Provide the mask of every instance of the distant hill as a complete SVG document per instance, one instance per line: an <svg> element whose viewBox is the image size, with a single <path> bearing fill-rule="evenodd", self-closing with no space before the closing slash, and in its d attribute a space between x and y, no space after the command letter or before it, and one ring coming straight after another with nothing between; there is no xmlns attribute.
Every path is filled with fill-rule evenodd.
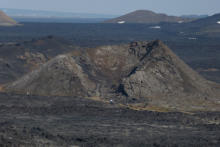
<svg viewBox="0 0 220 147"><path fill-rule="evenodd" d="M220 12L219 14L215 14L211 16L199 19L192 22L192 24L197 24L199 26L203 25L201 26L212 25L216 25L220 24Z"/></svg>
<svg viewBox="0 0 220 147"><path fill-rule="evenodd" d="M3 11L0 11L0 26L12 26L17 24L16 21L15 21L4 13Z"/></svg>
<svg viewBox="0 0 220 147"><path fill-rule="evenodd" d="M161 14L157 13L147 10L138 10L133 12L132 12L128 14L121 16L117 18L111 19L104 22L109 23L145 23L154 24L164 22L177 22L181 23L184 22L188 22L192 20L193 19L188 18L184 18L175 16L169 16L165 14Z"/></svg>
<svg viewBox="0 0 220 147"><path fill-rule="evenodd" d="M203 18L195 20L191 22L180 25L175 27L182 31L187 32L193 33L198 35L202 35L207 34L205 35L213 36L213 37L217 35L219 38L220 28L220 14L217 14ZM173 26L172 28L174 28Z"/></svg>
<svg viewBox="0 0 220 147"><path fill-rule="evenodd" d="M212 16L211 16L201 19L194 21L188 24L192 25L190 26L191 30L196 27L198 27L198 30L199 34L204 34L210 36L216 37L220 37L220 14L216 14Z"/></svg>

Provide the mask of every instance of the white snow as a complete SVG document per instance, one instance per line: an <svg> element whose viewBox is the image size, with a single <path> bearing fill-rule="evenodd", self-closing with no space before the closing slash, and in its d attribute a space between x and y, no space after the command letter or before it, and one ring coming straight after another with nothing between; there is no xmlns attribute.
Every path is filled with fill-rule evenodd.
<svg viewBox="0 0 220 147"><path fill-rule="evenodd" d="M218 21L217 24L220 24L220 21Z"/></svg>
<svg viewBox="0 0 220 147"><path fill-rule="evenodd" d="M153 29L161 29L161 27L159 26L153 26L149 28Z"/></svg>
<svg viewBox="0 0 220 147"><path fill-rule="evenodd" d="M191 37L187 38L190 40L197 40L197 38Z"/></svg>
<svg viewBox="0 0 220 147"><path fill-rule="evenodd" d="M126 22L124 21L118 21L118 24L124 24Z"/></svg>
<svg viewBox="0 0 220 147"><path fill-rule="evenodd" d="M111 105L112 103L113 105L114 101L112 99L109 101Z"/></svg>
<svg viewBox="0 0 220 147"><path fill-rule="evenodd" d="M185 21L178 21L178 23L183 23Z"/></svg>

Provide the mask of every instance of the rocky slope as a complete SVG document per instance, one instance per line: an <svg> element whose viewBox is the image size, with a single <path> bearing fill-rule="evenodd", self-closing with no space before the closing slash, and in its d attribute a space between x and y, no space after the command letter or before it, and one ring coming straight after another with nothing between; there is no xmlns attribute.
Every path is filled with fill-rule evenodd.
<svg viewBox="0 0 220 147"><path fill-rule="evenodd" d="M15 20L14 20L8 16L2 11L0 11L0 26L13 26L17 24Z"/></svg>
<svg viewBox="0 0 220 147"><path fill-rule="evenodd" d="M151 11L145 10L138 10L133 12L132 12L128 14L121 16L117 18L111 19L104 22L109 23L143 23L154 24L164 22L173 22L171 23L178 22L187 22L193 20L188 18L183 18L175 16L169 16L165 14L159 14Z"/></svg>
<svg viewBox="0 0 220 147"><path fill-rule="evenodd" d="M31 41L27 41L14 43L1 43L0 46L0 85L6 83L11 82L30 72L31 71L36 69L41 65L45 63L49 60L60 54L63 54L71 51L75 49L76 47L77 46L73 46L70 42L60 38L52 36L47 36L49 37L45 37L38 39L32 39Z"/></svg>
<svg viewBox="0 0 220 147"><path fill-rule="evenodd" d="M5 86L3 89L8 92L24 93L28 95L49 95L89 97L95 97L101 100L110 100L122 104L129 104L132 108L140 109L159 108L165 110L172 110L176 109L184 111L187 110L215 110L219 109L219 85L208 81L204 79L189 67L181 60L165 45L161 41L146 42L132 42L131 44L127 44L114 46L104 46L91 49L81 50L76 50L68 54L58 56L25 76L14 82Z"/></svg>

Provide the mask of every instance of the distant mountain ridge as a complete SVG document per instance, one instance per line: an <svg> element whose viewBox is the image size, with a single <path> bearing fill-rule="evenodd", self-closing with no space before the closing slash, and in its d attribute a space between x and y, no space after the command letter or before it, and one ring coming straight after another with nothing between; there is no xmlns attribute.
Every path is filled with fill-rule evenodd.
<svg viewBox="0 0 220 147"><path fill-rule="evenodd" d="M132 12L122 16L112 19L105 21L105 23L147 23L152 24L164 22L171 22L173 23L177 22L181 23L184 22L188 22L194 20L194 19L189 18L185 18L174 16L169 16L165 14L156 13L152 11L146 10L138 10L133 12Z"/></svg>
<svg viewBox="0 0 220 147"><path fill-rule="evenodd" d="M190 32L192 35L194 31L194 34L204 35L205 34L209 36L218 37L220 32L220 13L217 14L214 14L214 15L203 18L197 19L191 22L180 25L177 27L180 31L185 32ZM170 28L172 29L175 27ZM194 37L196 37L195 35ZM218 36L215 36L216 35Z"/></svg>
<svg viewBox="0 0 220 147"><path fill-rule="evenodd" d="M17 24L15 20L14 20L8 16L2 11L0 9L0 26L12 26Z"/></svg>
<svg viewBox="0 0 220 147"><path fill-rule="evenodd" d="M199 19L208 17L210 15L203 14L205 15L183 15L180 17L185 18L190 18Z"/></svg>
<svg viewBox="0 0 220 147"><path fill-rule="evenodd" d="M81 13L65 12L53 11L37 10L21 9L17 9L1 8L1 10L5 12L8 15L12 17L21 17L42 18L50 18L48 17L57 18L113 18L117 16L115 15L108 14L104 14L86 13Z"/></svg>
<svg viewBox="0 0 220 147"><path fill-rule="evenodd" d="M216 13L218 14L215 14L211 16L199 19L192 22L192 23L196 23L204 25L217 24L220 20L220 13Z"/></svg>

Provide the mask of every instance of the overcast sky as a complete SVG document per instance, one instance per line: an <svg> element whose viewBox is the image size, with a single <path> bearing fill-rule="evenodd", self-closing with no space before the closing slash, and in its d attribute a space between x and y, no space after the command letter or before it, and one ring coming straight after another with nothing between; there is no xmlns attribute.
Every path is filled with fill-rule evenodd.
<svg viewBox="0 0 220 147"><path fill-rule="evenodd" d="M119 15L127 13L135 10L142 9L152 10L156 12L165 13L172 15L195 14L209 14L220 13L220 0L0 0L0 8L16 8L23 9L46 10L60 11L73 12L82 12L89 13L110 14L114 14Z"/></svg>

